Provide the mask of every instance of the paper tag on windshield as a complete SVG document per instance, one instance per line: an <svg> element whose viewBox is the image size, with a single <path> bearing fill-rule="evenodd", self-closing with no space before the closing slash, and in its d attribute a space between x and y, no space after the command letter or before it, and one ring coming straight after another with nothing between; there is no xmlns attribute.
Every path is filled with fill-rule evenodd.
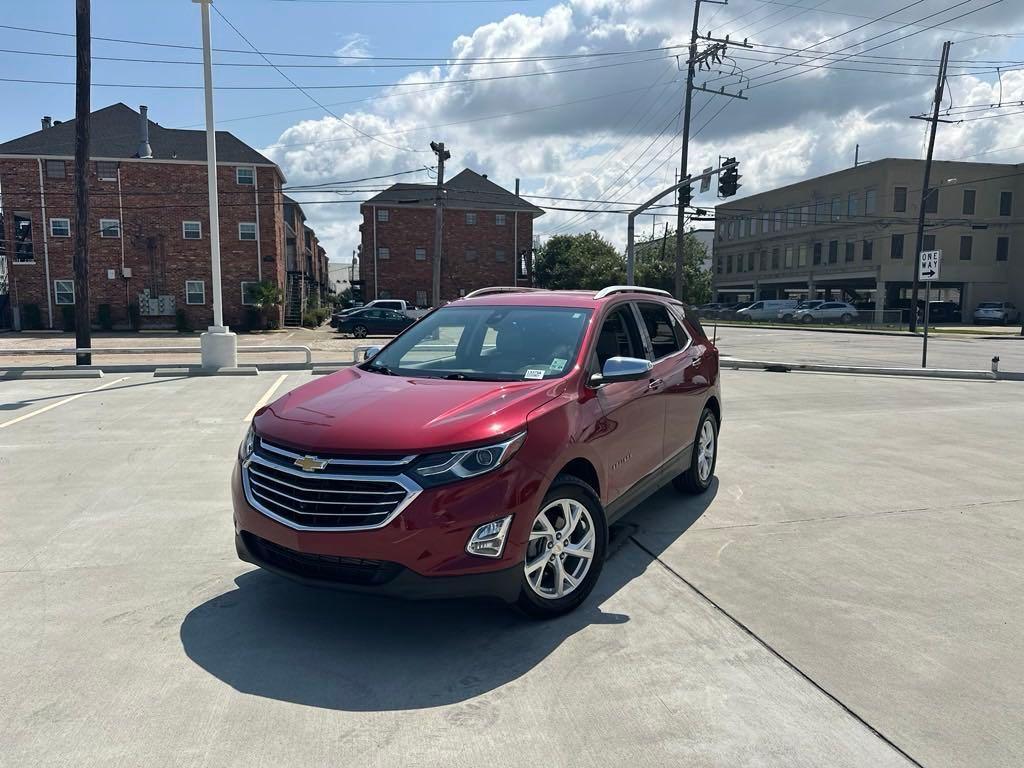
<svg viewBox="0 0 1024 768"><path fill-rule="evenodd" d="M545 370L541 369L527 369L524 375L524 379L543 379L545 374Z"/></svg>
<svg viewBox="0 0 1024 768"><path fill-rule="evenodd" d="M558 358L554 358L549 366L550 370L558 372L563 371L567 363L567 359Z"/></svg>

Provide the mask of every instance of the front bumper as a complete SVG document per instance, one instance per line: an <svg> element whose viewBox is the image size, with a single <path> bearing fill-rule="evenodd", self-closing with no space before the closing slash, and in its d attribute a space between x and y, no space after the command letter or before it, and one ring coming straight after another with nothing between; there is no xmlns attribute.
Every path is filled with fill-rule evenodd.
<svg viewBox="0 0 1024 768"><path fill-rule="evenodd" d="M390 522L381 528L343 531L295 529L250 506L242 486L240 466L236 461L232 481L236 548L241 559L300 582L350 591L419 599L441 597L493 596L510 602L518 598L529 531L547 484L545 477L515 458L493 474L424 490ZM511 514L513 518L501 558L493 559L470 555L464 549L472 533L481 525Z"/></svg>

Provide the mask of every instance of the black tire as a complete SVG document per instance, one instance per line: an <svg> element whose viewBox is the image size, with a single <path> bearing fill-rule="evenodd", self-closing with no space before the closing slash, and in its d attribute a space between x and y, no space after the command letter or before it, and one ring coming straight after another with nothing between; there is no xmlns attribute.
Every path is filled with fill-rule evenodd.
<svg viewBox="0 0 1024 768"><path fill-rule="evenodd" d="M792 322L793 318L792 314L784 314L782 318L782 322L787 323Z"/></svg>
<svg viewBox="0 0 1024 768"><path fill-rule="evenodd" d="M802 322L806 324L810 324L810 323L814 322L814 318L812 316L808 315L804 315L802 318Z"/></svg>
<svg viewBox="0 0 1024 768"><path fill-rule="evenodd" d="M596 584L601 572L607 549L607 525L603 507L595 491L585 482L571 475L558 475L537 510L537 515L550 504L561 499L571 499L585 506L594 525L594 549L589 568L580 584L571 593L561 598L544 598L537 594L527 581L525 570L527 559L530 555L529 550L522 565L521 588L516 604L520 611L533 618L542 619L553 618L573 611L587 598Z"/></svg>
<svg viewBox="0 0 1024 768"><path fill-rule="evenodd" d="M853 316L848 313L844 313L840 319L842 324L850 324L853 320Z"/></svg>
<svg viewBox="0 0 1024 768"><path fill-rule="evenodd" d="M368 331L365 325L355 325L352 332L354 338L366 338Z"/></svg>
<svg viewBox="0 0 1024 768"><path fill-rule="evenodd" d="M705 408L701 416L694 439L690 466L688 470L673 478L673 485L677 491L688 494L701 494L708 490L713 481L717 460L719 424L714 414L709 408ZM710 467L706 477L702 477L698 469L699 459L699 443L706 423L710 423L713 435L713 453L711 458Z"/></svg>

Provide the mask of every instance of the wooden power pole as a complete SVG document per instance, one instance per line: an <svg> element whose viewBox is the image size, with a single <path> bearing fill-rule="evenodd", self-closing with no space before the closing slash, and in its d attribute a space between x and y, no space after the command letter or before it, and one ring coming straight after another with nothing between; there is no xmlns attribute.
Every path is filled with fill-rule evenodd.
<svg viewBox="0 0 1024 768"><path fill-rule="evenodd" d="M437 181L435 201L435 222L432 276L432 305L435 309L441 306L441 265L444 183L444 165L446 160L450 158L450 152L446 151L444 142L431 142L431 148L437 157Z"/></svg>
<svg viewBox="0 0 1024 768"><path fill-rule="evenodd" d="M74 314L75 318L76 347L82 349L91 347L91 326L89 292L88 245L90 233L87 176L89 157L90 131L91 43L90 0L76 0L76 104L75 137L74 198L76 215L75 246L73 261L75 296ZM76 365L91 365L91 353L76 353Z"/></svg>

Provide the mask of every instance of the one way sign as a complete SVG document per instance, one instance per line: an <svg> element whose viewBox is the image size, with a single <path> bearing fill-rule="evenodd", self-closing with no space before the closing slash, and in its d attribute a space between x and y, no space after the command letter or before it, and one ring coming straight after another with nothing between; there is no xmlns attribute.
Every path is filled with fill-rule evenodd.
<svg viewBox="0 0 1024 768"><path fill-rule="evenodd" d="M922 251L919 255L919 279L925 281L930 281L937 280L939 276L942 250L933 250L931 251Z"/></svg>

